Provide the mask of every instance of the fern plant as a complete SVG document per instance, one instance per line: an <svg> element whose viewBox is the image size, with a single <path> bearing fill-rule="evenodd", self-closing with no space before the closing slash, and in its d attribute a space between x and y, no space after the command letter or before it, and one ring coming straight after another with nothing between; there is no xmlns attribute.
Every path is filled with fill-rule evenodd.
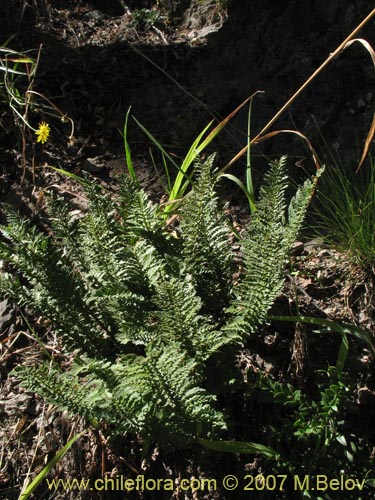
<svg viewBox="0 0 375 500"><path fill-rule="evenodd" d="M197 166L193 189L180 208L180 227L178 233L171 231L157 205L153 204L135 182L124 177L118 199L108 197L94 181L85 182L89 206L85 215L78 219L63 199L52 197L49 202L50 226L44 233L7 208L7 225L1 227L0 258L8 264L9 272L1 275L0 290L20 305L50 320L66 351L75 355L70 369L64 370L54 362L42 362L36 367L19 366L15 371L26 386L60 407L83 416L94 425L105 424L110 434L138 432L146 442L169 440L183 444L216 437L227 427L225 412L209 389L216 375L228 361L228 354L262 324L283 283L283 268L289 249L301 225L314 184L309 180L299 188L286 213L285 158L273 163L260 195L258 208L243 239L243 275L237 287L233 277L235 268L227 223L215 192L217 175L211 156L206 162Z"/></svg>
<svg viewBox="0 0 375 500"><path fill-rule="evenodd" d="M286 257L292 244L295 240L303 221L307 206L313 190L313 184L309 179L299 188L291 201L287 210L285 195L287 184L287 179L284 172L285 168L285 156L280 161L272 162L270 171L265 177L265 182L260 191L260 199L250 225L248 235L243 241L245 273L239 285L230 310L232 314L225 329L239 333L244 338L265 322L267 313L277 297L283 285L283 271Z"/></svg>

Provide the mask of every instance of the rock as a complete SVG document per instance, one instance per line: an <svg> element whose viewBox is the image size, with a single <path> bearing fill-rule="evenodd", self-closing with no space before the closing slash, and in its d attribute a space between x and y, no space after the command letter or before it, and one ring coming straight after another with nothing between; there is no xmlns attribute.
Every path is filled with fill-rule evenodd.
<svg viewBox="0 0 375 500"><path fill-rule="evenodd" d="M91 158L86 158L81 165L82 170L86 171L90 173L97 173L101 172L106 168L107 164L108 163L104 160L106 159L106 155L103 155Z"/></svg>
<svg viewBox="0 0 375 500"><path fill-rule="evenodd" d="M375 402L375 393L365 386L366 387L363 387L358 390L357 399L357 403L361 406L363 407L374 406Z"/></svg>
<svg viewBox="0 0 375 500"><path fill-rule="evenodd" d="M304 251L304 243L298 241L293 243L290 251L290 255L294 256L298 256L302 254Z"/></svg>
<svg viewBox="0 0 375 500"><path fill-rule="evenodd" d="M195 30L198 38L204 37L210 33L217 31L221 28L224 22L225 18L219 4L216 0L210 0L203 2L200 0L192 0L189 8L183 13L182 28L190 30Z"/></svg>
<svg viewBox="0 0 375 500"><path fill-rule="evenodd" d="M15 321L15 310L12 304L11 305L9 301L10 300L6 299L0 302L0 334Z"/></svg>
<svg viewBox="0 0 375 500"><path fill-rule="evenodd" d="M323 249L318 252L317 257L321 258L324 257L328 257L332 256L332 252L327 249Z"/></svg>
<svg viewBox="0 0 375 500"><path fill-rule="evenodd" d="M318 240L313 239L305 243L304 246L305 251L308 253L312 252L319 244L317 241Z"/></svg>
<svg viewBox="0 0 375 500"><path fill-rule="evenodd" d="M255 361L258 366L268 374L276 375L278 371L278 365L276 360L275 359L268 356L266 357L261 356L257 353L255 356Z"/></svg>
<svg viewBox="0 0 375 500"><path fill-rule="evenodd" d="M8 416L13 416L28 412L30 406L33 398L33 394L28 392L21 392L17 394L12 392L7 395L6 401L0 401L0 405L3 409L3 413Z"/></svg>

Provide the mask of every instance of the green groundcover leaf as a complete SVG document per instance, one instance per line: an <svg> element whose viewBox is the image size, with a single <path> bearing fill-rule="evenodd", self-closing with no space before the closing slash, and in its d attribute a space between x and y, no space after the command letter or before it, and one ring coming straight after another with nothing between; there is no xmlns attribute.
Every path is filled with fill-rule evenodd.
<svg viewBox="0 0 375 500"><path fill-rule="evenodd" d="M278 456L277 452L271 448L260 444L250 442L232 441L225 441L219 440L215 441L200 439L197 441L203 446L209 449L216 451L233 453L248 454L259 454L264 456L270 459L276 459Z"/></svg>

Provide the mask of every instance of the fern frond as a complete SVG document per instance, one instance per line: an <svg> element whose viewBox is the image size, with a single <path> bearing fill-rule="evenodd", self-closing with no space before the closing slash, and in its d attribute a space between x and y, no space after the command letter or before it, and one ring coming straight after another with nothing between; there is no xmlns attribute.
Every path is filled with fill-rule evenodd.
<svg viewBox="0 0 375 500"><path fill-rule="evenodd" d="M260 198L257 211L253 215L248 232L243 242L244 264L244 277L236 290L236 298L230 311L233 317L227 328L240 334L243 338L251 333L261 324L265 322L267 313L280 292L284 282L283 271L291 245L295 240L302 223L313 188L311 181L307 181L302 188L298 189L297 193L289 205L289 219L286 218L286 205L285 193L287 186L287 179L284 172L286 160L284 156L278 161L272 162L270 171L265 177L265 182L260 192Z"/></svg>
<svg viewBox="0 0 375 500"><path fill-rule="evenodd" d="M200 362L207 360L210 356L222 347L226 343L230 340L219 330L214 328L214 321L210 316L201 314L202 306L202 299L197 296L194 286L194 281L189 274L178 278L172 277L160 282L156 288L156 294L153 301L157 307L153 317L154 323L155 337L161 345L166 346L176 342L190 356Z"/></svg>
<svg viewBox="0 0 375 500"><path fill-rule="evenodd" d="M188 441L194 439L199 435L222 430L226 427L223 415L212 406L216 398L207 392L202 386L203 376L200 366L195 360L190 358L173 345L160 351L152 350L146 366L150 376L155 393L159 395L158 400L158 410L160 422L155 428L162 432L175 437L180 436L179 441Z"/></svg>
<svg viewBox="0 0 375 500"><path fill-rule="evenodd" d="M198 163L195 167L197 175L192 191L184 202L181 213L181 227L183 234L183 245L184 259L187 271L194 278L198 295L202 298L204 310L211 313L219 312L229 304L231 289L230 282L233 269L233 258L229 241L229 232L223 215L219 215L218 199L215 190L217 179L217 172L213 168L214 154L203 163Z"/></svg>
<svg viewBox="0 0 375 500"><path fill-rule="evenodd" d="M51 368L46 362L37 367L18 366L13 372L22 379L22 381L26 388L39 394L51 403L57 405L59 408L68 410L73 415L81 415L89 421L95 420L95 416L93 410L87 403L87 396L88 388L84 386L75 373L67 372L63 373L55 368Z"/></svg>
<svg viewBox="0 0 375 500"><path fill-rule="evenodd" d="M307 179L302 186L299 186L296 193L289 204L288 213L288 241L285 243L290 246L294 243L303 224L307 209L311 199L316 183L324 171L324 167L321 167L316 173L313 180Z"/></svg>

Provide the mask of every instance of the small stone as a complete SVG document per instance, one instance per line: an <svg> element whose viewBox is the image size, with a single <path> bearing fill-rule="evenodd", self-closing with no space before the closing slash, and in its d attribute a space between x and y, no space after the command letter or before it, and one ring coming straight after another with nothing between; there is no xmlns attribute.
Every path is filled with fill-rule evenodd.
<svg viewBox="0 0 375 500"><path fill-rule="evenodd" d="M322 251L321 249L317 255L317 257L326 257L331 256L331 252L330 251L326 249L322 249Z"/></svg>
<svg viewBox="0 0 375 500"><path fill-rule="evenodd" d="M23 392L18 394L9 393L5 402L5 406L3 412L8 416L12 416L27 412L33 398L33 394L28 392Z"/></svg>
<svg viewBox="0 0 375 500"><path fill-rule="evenodd" d="M11 305L7 299L6 299L0 302L0 333L2 332L15 321L15 310L12 305Z"/></svg>
<svg viewBox="0 0 375 500"><path fill-rule="evenodd" d="M273 374L277 373L277 365L276 360L270 357L261 357L260 355L256 354L255 356L255 360L258 366L262 369L267 373L269 374Z"/></svg>
<svg viewBox="0 0 375 500"><path fill-rule="evenodd" d="M83 161L82 165L82 169L90 173L98 173L103 171L106 167L106 163L103 158L103 157L99 156L98 157L88 158Z"/></svg>
<svg viewBox="0 0 375 500"><path fill-rule="evenodd" d="M357 103L358 108L361 109L365 107L366 105L365 101L361 98L360 98Z"/></svg>
<svg viewBox="0 0 375 500"><path fill-rule="evenodd" d="M310 252L314 250L317 247L323 244L323 238L318 237L318 238L313 239L305 243L304 246L305 251L309 253Z"/></svg>
<svg viewBox="0 0 375 500"><path fill-rule="evenodd" d="M357 399L357 403L361 406L365 407L370 405L373 406L375 402L375 396L374 392L369 389L367 386L360 388L358 391Z"/></svg>
<svg viewBox="0 0 375 500"><path fill-rule="evenodd" d="M290 254L293 256L298 256L302 254L304 250L304 243L298 241L293 243L291 249Z"/></svg>

